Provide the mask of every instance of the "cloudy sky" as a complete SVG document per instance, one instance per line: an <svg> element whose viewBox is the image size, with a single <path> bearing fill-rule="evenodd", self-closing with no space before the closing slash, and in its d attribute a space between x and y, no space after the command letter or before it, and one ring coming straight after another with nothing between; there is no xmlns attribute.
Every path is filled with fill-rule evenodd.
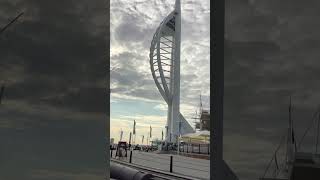
<svg viewBox="0 0 320 180"><path fill-rule="evenodd" d="M59 2L32 0L0 0L0 26L2 27L21 11L25 10L25 15L0 37L0 82L6 84L5 95L0 110L0 179L101 179L104 174L104 146L106 110L105 91L106 83L105 40L106 18L105 2L96 0L67 1ZM319 68L320 22L315 20L320 16L318 1L310 0L307 4L297 0L258 0L227 0L226 4L225 83L225 101L224 158L241 179L253 180L261 176L287 125L289 94L292 94L293 108L293 118L298 140L320 102ZM131 129L134 117L137 121L137 137L146 133L150 123L153 127L153 135L159 137L166 120L166 106L156 88L150 73L148 61L148 50L153 33L160 22L173 8L173 1L113 1L111 3L110 31L111 55L111 65L113 69L111 76L111 135L118 139L120 128L127 130ZM181 112L189 121L196 109L200 91L207 107L209 102L209 1L187 1L182 3L182 39ZM303 145L304 150L308 149L313 140L310 136L310 142Z"/></svg>
<svg viewBox="0 0 320 180"><path fill-rule="evenodd" d="M297 0L285 0L281 1L273 0L227 0L225 12L225 100L224 113L225 123L224 136L225 142L224 157L241 179L252 180L256 179L262 175L281 137L284 133L288 120L288 111L289 95L292 94L294 126L297 132L297 139L301 138L302 131L306 129L317 107L320 103L320 55L319 51L320 45L320 22L315 20L320 16L320 1L312 0L307 3ZM309 137L309 143L304 143L301 150L308 150L310 144L314 142L314 137Z"/></svg>
<svg viewBox="0 0 320 180"><path fill-rule="evenodd" d="M105 174L104 151L107 101L106 94L106 47L107 18L106 2L99 0L80 0L59 1L27 0L0 0L0 28L6 24L22 11L26 12L19 20L0 36L0 83L6 85L3 101L0 107L0 179L12 180L19 179L31 180L41 179L60 180L103 179Z"/></svg>
<svg viewBox="0 0 320 180"><path fill-rule="evenodd" d="M142 135L147 136L150 124L152 127L152 136L155 138L161 138L161 130L165 131L167 106L157 89L151 74L149 60L149 50L151 41L156 29L164 18L173 10L175 1L171 0L112 0L110 4L110 24L111 66L112 70L111 75L111 108L110 135L119 141L121 128L124 132L124 139L128 140L130 131L132 131L134 118L137 123L137 128L136 143L141 143L142 139ZM193 119L195 112L199 107L199 95L202 94L203 103L205 107L209 108L210 84L210 69L209 65L210 61L209 57L210 53L209 43L210 37L210 5L209 0L203 0L199 1L192 0L188 1L182 1L182 24L181 57L181 102L180 111L193 126Z"/></svg>

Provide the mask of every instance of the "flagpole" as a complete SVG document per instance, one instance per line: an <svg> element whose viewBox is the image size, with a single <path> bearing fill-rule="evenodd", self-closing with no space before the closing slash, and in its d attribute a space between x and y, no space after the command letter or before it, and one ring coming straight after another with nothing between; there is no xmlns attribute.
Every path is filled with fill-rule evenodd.
<svg viewBox="0 0 320 180"><path fill-rule="evenodd" d="M180 137L179 138L180 134L179 132L178 139L178 146L177 153L179 156L180 145L180 141L179 139Z"/></svg>
<svg viewBox="0 0 320 180"><path fill-rule="evenodd" d="M121 128L120 135L120 141L122 141L123 132Z"/></svg>
<svg viewBox="0 0 320 180"><path fill-rule="evenodd" d="M151 141L152 135L152 128L150 124L150 137L149 141ZM150 146L152 145L151 143Z"/></svg>
<svg viewBox="0 0 320 180"><path fill-rule="evenodd" d="M142 144L143 146L144 139L144 135L142 135Z"/></svg>
<svg viewBox="0 0 320 180"><path fill-rule="evenodd" d="M181 119L179 122L179 128L178 141L178 148L177 153L179 156L180 146L180 141L181 127Z"/></svg>

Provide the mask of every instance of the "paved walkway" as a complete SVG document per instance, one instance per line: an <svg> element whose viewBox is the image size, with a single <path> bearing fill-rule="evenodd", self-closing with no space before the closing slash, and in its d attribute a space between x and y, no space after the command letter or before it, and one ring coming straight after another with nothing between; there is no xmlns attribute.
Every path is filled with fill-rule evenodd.
<svg viewBox="0 0 320 180"><path fill-rule="evenodd" d="M209 179L210 173L210 161L208 160L192 158L183 156L167 154L158 154L150 152L145 152L133 151L132 158L132 163L161 170L170 172L170 156L173 156L173 168L172 168L174 173L181 174L187 176L204 179ZM124 161L128 161L129 162L130 153L128 150L128 157L123 159Z"/></svg>

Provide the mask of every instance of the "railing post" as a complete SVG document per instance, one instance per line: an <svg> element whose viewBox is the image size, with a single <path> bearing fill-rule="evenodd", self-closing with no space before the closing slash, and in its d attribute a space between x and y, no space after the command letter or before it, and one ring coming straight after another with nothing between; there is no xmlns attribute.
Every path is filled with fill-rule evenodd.
<svg viewBox="0 0 320 180"><path fill-rule="evenodd" d="M170 173L174 172L172 170L173 160L173 156L170 156Z"/></svg>
<svg viewBox="0 0 320 180"><path fill-rule="evenodd" d="M130 158L129 163L132 163L132 151L130 151Z"/></svg>

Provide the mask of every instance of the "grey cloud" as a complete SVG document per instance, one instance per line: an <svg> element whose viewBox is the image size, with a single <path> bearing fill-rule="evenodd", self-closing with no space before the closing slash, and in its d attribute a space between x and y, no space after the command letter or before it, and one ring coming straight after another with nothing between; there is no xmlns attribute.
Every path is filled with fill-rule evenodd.
<svg viewBox="0 0 320 180"><path fill-rule="evenodd" d="M66 174L76 170L83 173L90 173L93 168L97 171L96 176L104 177L104 145L106 112L107 108L106 95L107 83L103 84L107 77L105 53L107 47L106 38L107 21L109 17L101 18L106 14L104 1L68 1L60 2L31 0L29 1L2 1L0 13L6 16L0 19L1 26L6 23L22 10L26 12L22 18L1 35L0 48L0 81L5 83L6 87L5 95L1 107L1 140L3 147L0 151L0 173L1 179L33 179L32 172L36 169L45 169L52 173L63 169ZM63 174L56 176L47 179L62 178Z"/></svg>

